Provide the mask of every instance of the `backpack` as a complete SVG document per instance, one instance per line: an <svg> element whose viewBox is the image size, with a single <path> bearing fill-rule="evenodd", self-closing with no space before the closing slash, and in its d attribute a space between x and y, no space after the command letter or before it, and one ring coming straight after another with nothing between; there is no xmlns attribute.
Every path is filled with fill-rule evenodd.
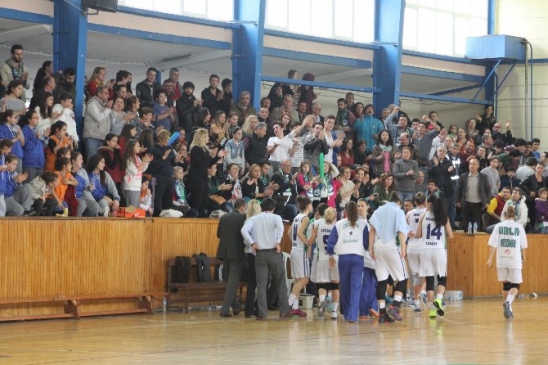
<svg viewBox="0 0 548 365"><path fill-rule="evenodd" d="M201 254L196 254L192 256L196 259L197 265L197 276L198 282L210 282L212 281L210 269L210 261L208 256L204 253L199 253Z"/></svg>
<svg viewBox="0 0 548 365"><path fill-rule="evenodd" d="M176 259L176 265L172 269L171 275L173 283L189 283L190 279L191 268L190 257L186 256L178 256L174 259Z"/></svg>

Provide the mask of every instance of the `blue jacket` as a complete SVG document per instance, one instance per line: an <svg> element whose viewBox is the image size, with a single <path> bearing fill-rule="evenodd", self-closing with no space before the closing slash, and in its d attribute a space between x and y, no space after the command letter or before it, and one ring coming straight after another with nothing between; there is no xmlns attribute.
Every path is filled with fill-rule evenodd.
<svg viewBox="0 0 548 365"><path fill-rule="evenodd" d="M7 184L9 180L9 173L6 171L0 171L0 195L4 195L7 189ZM5 164L5 157L4 155L0 155L0 166Z"/></svg>
<svg viewBox="0 0 548 365"><path fill-rule="evenodd" d="M356 136L358 141L362 140L366 142L366 151L371 151L376 141L373 137L372 138L373 134L377 134L385 128L385 127L381 121L369 115L365 115L361 118L356 118L352 129L356 132Z"/></svg>
<svg viewBox="0 0 548 365"><path fill-rule="evenodd" d="M11 139L15 138L13 134L9 128L6 124L0 124L0 139ZM21 159L23 159L24 154L23 151L20 141L16 141L18 142L15 142L12 148L11 153L15 155Z"/></svg>
<svg viewBox="0 0 548 365"><path fill-rule="evenodd" d="M14 193L16 188L16 183L14 179L12 177L12 173L5 171L4 173L5 177L7 177L5 193L4 194L5 198L13 196Z"/></svg>
<svg viewBox="0 0 548 365"><path fill-rule="evenodd" d="M25 139L25 146L23 146L24 155L22 161L24 167L28 168L43 169L45 164L44 145L42 141L36 137L33 130L26 124L22 129L23 134Z"/></svg>

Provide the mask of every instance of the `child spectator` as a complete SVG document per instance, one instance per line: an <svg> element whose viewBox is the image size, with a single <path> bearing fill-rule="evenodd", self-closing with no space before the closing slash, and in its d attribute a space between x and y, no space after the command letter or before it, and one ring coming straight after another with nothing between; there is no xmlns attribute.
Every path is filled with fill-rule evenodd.
<svg viewBox="0 0 548 365"><path fill-rule="evenodd" d="M54 216L55 209L58 205L54 190L59 185L59 179L58 175L52 172L46 172L42 175L37 177L30 182L30 186L32 191L32 197L34 201L33 208L36 212L37 215L50 216Z"/></svg>
<svg viewBox="0 0 548 365"><path fill-rule="evenodd" d="M33 201L30 186L21 184L28 178L27 174L18 174L16 171L19 158L13 154L8 154L5 159L6 170L3 177L7 177L6 186L4 197L6 208L5 216L15 216L30 215L30 212Z"/></svg>
<svg viewBox="0 0 548 365"><path fill-rule="evenodd" d="M78 212L78 202L75 195L74 186L78 185L78 181L71 175L72 168L70 158L62 157L56 160L55 165L56 173L59 177L59 185L54 189L58 202L58 207L68 207L70 216L77 216Z"/></svg>
<svg viewBox="0 0 548 365"><path fill-rule="evenodd" d="M143 107L141 110L141 114L140 121L136 126L137 130L137 136L139 136L140 137L143 132L147 130L150 130L152 134L154 133L153 118L153 112L151 108L147 107Z"/></svg>
<svg viewBox="0 0 548 365"><path fill-rule="evenodd" d="M95 155L90 157L86 167L90 181L93 186L92 195L99 204L101 210L100 212L104 217L108 217L110 211L116 212L120 205L120 198L115 184L109 173L105 171L105 159L100 155Z"/></svg>
<svg viewBox="0 0 548 365"><path fill-rule="evenodd" d="M319 177L318 175L314 176L311 169L311 163L307 160L303 160L300 165L299 172L297 176L297 193L301 195L307 195L310 199L314 199L314 190L317 188Z"/></svg>
<svg viewBox="0 0 548 365"><path fill-rule="evenodd" d="M120 148L120 155L123 156L124 154L126 144L130 139L134 139L137 134L137 130L135 126L136 125L129 124L125 124L127 125L124 125L118 139L118 144ZM146 151L141 151L144 152Z"/></svg>
<svg viewBox="0 0 548 365"><path fill-rule="evenodd" d="M23 149L22 147L25 143L25 139L20 127L17 125L18 117L13 110L8 109L4 113L0 114L0 139L9 139L13 142L13 146L11 150L11 153L18 157L20 161L24 156ZM18 163L17 172L20 173L22 172L22 163Z"/></svg>
<svg viewBox="0 0 548 365"><path fill-rule="evenodd" d="M83 157L81 153L77 151L73 151L71 155L72 174L79 184L75 186L75 195L78 202L78 211L77 216L82 216L86 211L86 216L97 217L100 207L91 194L93 186L90 182L89 177L83 166Z"/></svg>
<svg viewBox="0 0 548 365"><path fill-rule="evenodd" d="M118 136L113 133L108 133L103 144L98 150L98 153L104 158L105 162L105 170L110 176L114 182L118 191L118 195L121 196L123 195L123 189L122 185L125 172L122 168L122 163L120 146L118 144Z"/></svg>
<svg viewBox="0 0 548 365"><path fill-rule="evenodd" d="M68 148L72 151L73 148L72 137L68 136L67 138L67 124L61 121L57 121L52 125L50 134L46 150L46 161L45 170L49 172L55 172L55 165L57 157L57 152L60 148L64 147Z"/></svg>
<svg viewBox="0 0 548 365"><path fill-rule="evenodd" d="M147 128L142 131L139 137L140 146L144 152L150 151L151 147L152 147L154 142L153 138L154 132L150 129Z"/></svg>
<svg viewBox="0 0 548 365"><path fill-rule="evenodd" d="M540 198L536 200L535 204L537 229L544 234L548 233L548 188L541 188L539 191L539 196Z"/></svg>
<svg viewBox="0 0 548 365"><path fill-rule="evenodd" d="M183 180L184 174L183 168L179 166L175 166L173 169L173 182L174 184L172 209L182 212L184 217L192 218L196 218L199 214L197 210L189 206L187 201L187 197L185 185Z"/></svg>
<svg viewBox="0 0 548 365"><path fill-rule="evenodd" d="M21 119L22 130L25 140L25 144L23 147L24 156L23 157L23 171L28 174L27 182L34 180L34 178L43 174L45 163L45 156L44 151L45 141L49 132L45 135L43 133L39 133L36 129L39 119L38 114L34 111L28 111Z"/></svg>
<svg viewBox="0 0 548 365"><path fill-rule="evenodd" d="M147 216L152 216L153 212L152 199L152 194L150 189L149 188L150 181L148 177L144 176L142 178L141 190L140 201L140 208L145 210Z"/></svg>
<svg viewBox="0 0 548 365"><path fill-rule="evenodd" d="M171 128L174 123L175 119L174 114L175 110L174 106L170 108L167 104L167 94L163 91L160 90L155 93L155 97L156 101L153 105L153 113L155 122L154 123L157 129L162 128L168 131L171 131Z"/></svg>
<svg viewBox="0 0 548 365"><path fill-rule="evenodd" d="M67 131L68 135L72 137L72 139L75 148L78 148L79 141L79 137L77 133L75 118L73 110L73 98L71 94L67 93L62 93L60 96L60 103L53 106L53 113L59 114L58 120L66 123L67 127Z"/></svg>
<svg viewBox="0 0 548 365"><path fill-rule="evenodd" d="M142 160L138 157L141 150L139 142L134 139L130 139L127 144L122 160L122 164L125 168L124 185L123 187L125 194L127 206L140 207L140 199L142 183L142 178L143 172L147 169L149 164L153 159L152 155L148 154L144 155Z"/></svg>
<svg viewBox="0 0 548 365"><path fill-rule="evenodd" d="M506 172L502 175L500 179L500 183L501 189L505 187L507 187L511 189L515 187L519 187L519 186L521 182L520 180L516 178L516 171L514 167L510 166L509 166L505 168Z"/></svg>

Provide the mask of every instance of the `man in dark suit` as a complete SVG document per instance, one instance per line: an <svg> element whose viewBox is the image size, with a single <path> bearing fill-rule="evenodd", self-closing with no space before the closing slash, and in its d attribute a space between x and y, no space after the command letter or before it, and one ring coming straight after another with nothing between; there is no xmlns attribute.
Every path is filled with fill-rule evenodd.
<svg viewBox="0 0 548 365"><path fill-rule="evenodd" d="M233 317L229 312L231 306L234 316L240 312L240 303L236 295L245 258L243 237L240 233L245 221L246 203L243 199L237 199L234 204L234 210L230 213L223 215L220 220L218 225L217 236L220 240L216 258L223 260L227 268L228 275L223 304L221 310L220 317Z"/></svg>
<svg viewBox="0 0 548 365"><path fill-rule="evenodd" d="M469 162L469 172L462 173L458 181L457 192L457 206L462 208L463 228L466 233L469 224L477 223L477 227L481 227L481 221L482 209L487 208L490 201L490 187L486 175L479 173L479 162L476 158L472 158Z"/></svg>

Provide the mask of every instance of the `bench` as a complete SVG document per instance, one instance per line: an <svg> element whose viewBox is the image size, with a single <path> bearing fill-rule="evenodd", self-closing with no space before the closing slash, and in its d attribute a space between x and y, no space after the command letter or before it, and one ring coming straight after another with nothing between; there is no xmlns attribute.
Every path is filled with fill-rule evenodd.
<svg viewBox="0 0 548 365"><path fill-rule="evenodd" d="M167 300L167 310L174 308L182 309L187 314L189 310L189 303L214 302L222 302L224 298L224 294L226 286L226 282L222 281L200 282L196 281L197 277L197 264L196 260L193 256L190 261L191 267L191 278L189 283L172 283L172 269L177 266L175 257L169 260L168 271L168 278L167 289L169 293ZM209 257L210 263L211 277L215 278L214 272L219 268L223 261L213 257ZM247 283L245 282L240 282L238 292L241 303L243 296L243 290ZM174 303L181 303L175 306Z"/></svg>
<svg viewBox="0 0 548 365"><path fill-rule="evenodd" d="M142 313L153 314L152 299L156 298L161 301L167 297L167 293L160 292L154 293L146 293L124 294L84 296L65 296L38 298L18 299L0 300L0 308L4 306L21 304L48 303L58 303L64 305L64 313L58 313L38 315L20 315L0 317L0 322L25 320L67 318L80 319L81 317L92 316L126 314ZM116 299L136 299L137 308L119 309L108 310L89 312L80 312L80 303L85 302L103 300L113 300Z"/></svg>

